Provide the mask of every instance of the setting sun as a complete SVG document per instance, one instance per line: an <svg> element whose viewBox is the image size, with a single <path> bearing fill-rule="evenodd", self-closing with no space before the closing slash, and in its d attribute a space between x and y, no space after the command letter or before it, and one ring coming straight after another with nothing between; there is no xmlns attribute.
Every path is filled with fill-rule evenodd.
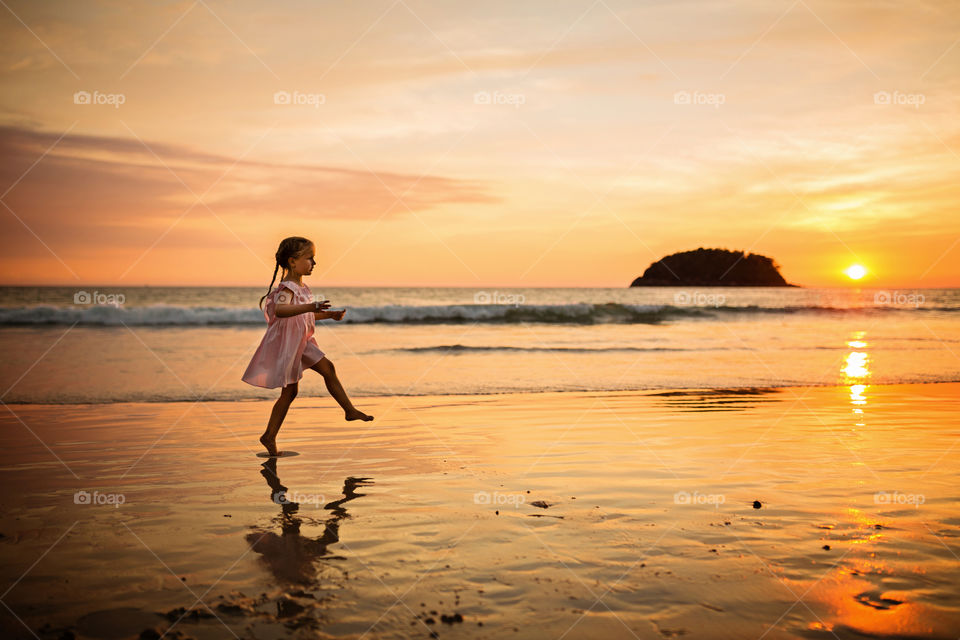
<svg viewBox="0 0 960 640"><path fill-rule="evenodd" d="M864 277L867 272L866 268L861 265L852 265L845 270L845 274L851 279L858 280Z"/></svg>

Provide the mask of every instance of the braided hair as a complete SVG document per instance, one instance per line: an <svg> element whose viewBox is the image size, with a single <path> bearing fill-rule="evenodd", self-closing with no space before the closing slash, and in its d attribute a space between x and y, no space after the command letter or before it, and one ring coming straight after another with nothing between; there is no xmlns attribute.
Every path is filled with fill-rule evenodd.
<svg viewBox="0 0 960 640"><path fill-rule="evenodd" d="M289 271L288 260L297 257L307 248L313 244L309 239L297 236L293 236L282 239L275 255L275 269L267 294L261 297L259 306L262 310L263 301L271 291L279 269L283 267L284 272Z"/></svg>

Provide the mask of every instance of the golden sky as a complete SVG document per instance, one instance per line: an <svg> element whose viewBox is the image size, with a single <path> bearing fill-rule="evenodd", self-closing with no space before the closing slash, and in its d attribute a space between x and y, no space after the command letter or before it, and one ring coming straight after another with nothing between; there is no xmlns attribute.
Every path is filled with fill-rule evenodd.
<svg viewBox="0 0 960 640"><path fill-rule="evenodd" d="M39 2L5 0L0 10L1 280L2 284L267 285L273 270L273 255L281 237L301 234L316 242L318 267L307 282L332 286L624 286L663 255L704 246L747 250L774 257L788 281L808 286L845 286L842 270L856 262L868 267L867 286L960 286L960 15L954 2L676 0L659 3L607 0L280 2Z"/></svg>

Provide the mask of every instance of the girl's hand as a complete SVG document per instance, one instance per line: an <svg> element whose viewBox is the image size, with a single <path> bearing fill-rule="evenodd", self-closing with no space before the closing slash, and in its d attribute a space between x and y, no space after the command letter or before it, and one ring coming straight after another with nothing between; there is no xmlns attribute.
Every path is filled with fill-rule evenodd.
<svg viewBox="0 0 960 640"><path fill-rule="evenodd" d="M345 313L346 309L334 311L329 312L329 317L337 321L341 321Z"/></svg>

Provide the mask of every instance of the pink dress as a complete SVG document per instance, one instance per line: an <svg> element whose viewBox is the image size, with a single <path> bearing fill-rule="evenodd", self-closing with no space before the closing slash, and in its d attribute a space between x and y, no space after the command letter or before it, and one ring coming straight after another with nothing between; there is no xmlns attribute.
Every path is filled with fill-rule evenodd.
<svg viewBox="0 0 960 640"><path fill-rule="evenodd" d="M276 317L275 312L276 299L282 288L291 291L293 296L292 305L314 302L313 294L307 285L284 280L280 282L274 290L269 293L264 301L264 315L268 325L266 332L241 379L251 385L266 388L283 387L299 381L305 371L325 356L313 336L315 329L314 313L310 312L288 317Z"/></svg>

